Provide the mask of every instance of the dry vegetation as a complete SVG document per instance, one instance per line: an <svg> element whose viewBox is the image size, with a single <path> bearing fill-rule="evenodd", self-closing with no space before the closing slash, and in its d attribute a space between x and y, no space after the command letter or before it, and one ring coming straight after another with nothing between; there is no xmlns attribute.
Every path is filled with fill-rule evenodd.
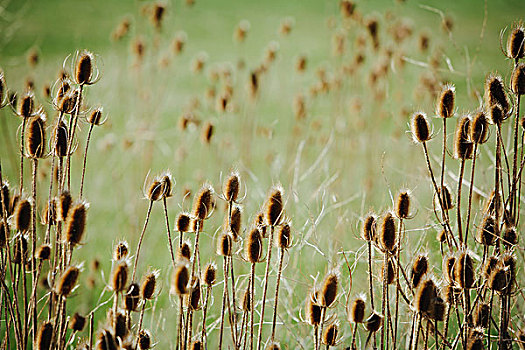
<svg viewBox="0 0 525 350"><path fill-rule="evenodd" d="M441 28L430 32L391 12L364 14L352 0L342 0L328 21L333 47L328 63L313 66L307 54L287 52L298 17L281 19L277 39L265 44L262 57L250 58L243 48L250 36L251 22L241 20L234 31L235 63L216 63L203 50L190 58L186 53L189 39L185 31L170 34L164 27L172 7L160 2L145 3L135 18L125 17L110 35L116 50L130 50L131 64L101 58L85 49L67 57L54 82L46 84L29 78L21 90L12 89L10 71L0 72L0 98L2 125L0 225L0 335L2 349L223 349L337 348L410 349L525 349L525 301L522 273L524 257L521 235L522 170L525 165L525 119L519 105L525 92L524 28L521 22L498 24L510 28L501 34L501 61L508 61L508 72L478 72L486 81L477 87L468 59L464 73L456 69L443 48L431 44L435 41L450 45L458 58L459 45L453 34L454 20L434 8L420 7L436 15ZM110 95L123 101L114 117L92 102L92 92L107 78L127 82ZM189 102L173 109L166 87L178 83L178 76L183 76ZM39 65L38 49L28 52L29 70ZM286 51L295 69L279 66ZM260 110L276 115L273 119L261 118ZM130 125L127 115L143 118ZM137 181L144 181L142 193L136 186ZM99 129L114 130L99 137ZM478 41L484 41L485 22ZM191 13L192 1L182 10Z"/></svg>

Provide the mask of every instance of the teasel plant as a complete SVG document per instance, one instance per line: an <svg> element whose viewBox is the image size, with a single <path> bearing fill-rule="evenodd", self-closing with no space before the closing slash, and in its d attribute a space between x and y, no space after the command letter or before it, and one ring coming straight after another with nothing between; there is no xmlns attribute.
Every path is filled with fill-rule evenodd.
<svg viewBox="0 0 525 350"><path fill-rule="evenodd" d="M261 233L257 227L255 227L250 230L245 240L244 255L244 259L249 262L251 267L249 283L250 289L249 306L250 304L250 350L253 350L254 346L254 326L255 296L255 268L256 264L262 261L263 250L262 239L263 238Z"/></svg>
<svg viewBox="0 0 525 350"><path fill-rule="evenodd" d="M183 298L189 293L189 289L190 273L188 267L189 260L181 259L175 269L173 273L172 281L171 286L171 293L177 295L179 298L179 318L177 330L177 349L183 349L184 336L183 334L184 330L183 319Z"/></svg>
<svg viewBox="0 0 525 350"><path fill-rule="evenodd" d="M384 256L382 271L382 312L386 317L385 323L381 331L381 349L388 348L389 346L389 340L388 333L391 322L390 317L389 294L388 288L389 284L393 283L395 276L394 268L391 263L391 258L395 253L396 249L399 249L397 233L394 217L391 212L387 212L382 219L379 231L378 238L379 243Z"/></svg>
<svg viewBox="0 0 525 350"><path fill-rule="evenodd" d="M213 285L216 283L217 276L217 266L213 263L208 263L203 270L202 275L202 280L206 286L206 290L204 299L203 314L202 329L201 336L201 340L205 348L207 343L206 324L206 319L210 295L212 292Z"/></svg>
<svg viewBox="0 0 525 350"><path fill-rule="evenodd" d="M223 283L224 283L223 288L222 305L221 309L219 339L219 349L222 348L224 328L224 321L226 309L227 307L231 316L231 312L229 300L228 286L229 258L232 256L233 242L231 235L227 232L223 232L218 238L217 247L217 254L223 257L223 272L224 276ZM232 336L232 340L235 340L233 328L234 326L231 317L230 318Z"/></svg>
<svg viewBox="0 0 525 350"><path fill-rule="evenodd" d="M82 198L84 185L84 180L87 162L88 149L92 133L94 126L98 126L103 125L107 118L102 119L103 111L103 107L97 107L92 110L86 118L86 121L89 125L88 135L87 135L85 148L84 152L82 172L81 177L80 184L79 197Z"/></svg>

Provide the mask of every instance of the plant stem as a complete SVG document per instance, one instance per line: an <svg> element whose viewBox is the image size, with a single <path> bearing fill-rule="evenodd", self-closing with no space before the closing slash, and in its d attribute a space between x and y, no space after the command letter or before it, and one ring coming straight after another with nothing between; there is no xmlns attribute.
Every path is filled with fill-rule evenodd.
<svg viewBox="0 0 525 350"><path fill-rule="evenodd" d="M265 272L263 292L262 299L261 312L259 329L258 336L257 350L260 350L262 342L262 333L264 318L265 307L266 301L266 297L269 279L269 272L271 260L271 255L273 243L274 228L273 224L270 228L270 233L268 241L268 246L266 266Z"/></svg>
<svg viewBox="0 0 525 350"><path fill-rule="evenodd" d="M283 262L284 254L284 248L280 248L279 253L279 265L277 278L276 285L275 299L274 306L274 310L272 326L271 341L273 342L275 337L275 333L276 321L278 305L278 299L280 282L282 271Z"/></svg>
<svg viewBox="0 0 525 350"><path fill-rule="evenodd" d="M87 137L84 155L83 162L82 175L81 173L80 193L79 197L82 198L83 193L83 189L85 173L87 161L88 148L92 131L94 126L94 124L90 124L90 125Z"/></svg>
<svg viewBox="0 0 525 350"><path fill-rule="evenodd" d="M154 202L150 200L144 225L139 240L136 253L135 256L135 261L131 281L133 282L135 279L136 271L138 263L139 255L141 246L143 239L148 223L150 216L153 203Z"/></svg>

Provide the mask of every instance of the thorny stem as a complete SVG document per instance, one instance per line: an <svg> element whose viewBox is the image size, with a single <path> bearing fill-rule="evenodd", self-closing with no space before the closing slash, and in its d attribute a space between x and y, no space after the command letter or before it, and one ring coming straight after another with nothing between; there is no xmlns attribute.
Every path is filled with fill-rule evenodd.
<svg viewBox="0 0 525 350"><path fill-rule="evenodd" d="M280 282L282 271L283 262L284 254L284 248L279 249L279 265L277 278L276 287L275 297L274 310L272 326L271 341L273 342L275 337L276 319L277 315L278 303L278 298Z"/></svg>
<svg viewBox="0 0 525 350"><path fill-rule="evenodd" d="M260 350L262 342L262 333L264 318L265 307L266 301L266 297L269 279L269 272L271 260L271 255L273 243L274 227L272 224L270 227L270 233L268 241L268 246L266 266L265 272L263 292L262 299L261 312L259 329L258 333L258 337L257 350Z"/></svg>
<svg viewBox="0 0 525 350"><path fill-rule="evenodd" d="M92 131L94 126L94 124L90 124L90 126L87 137L83 161L83 165L81 177L80 189L79 193L80 193L79 197L82 198L83 193L83 189L85 173L87 161L88 148Z"/></svg>
<svg viewBox="0 0 525 350"><path fill-rule="evenodd" d="M150 200L144 225L139 240L136 253L135 256L135 261L131 281L135 280L136 271L138 263L140 250L142 242L148 223L151 212L153 202L154 201Z"/></svg>

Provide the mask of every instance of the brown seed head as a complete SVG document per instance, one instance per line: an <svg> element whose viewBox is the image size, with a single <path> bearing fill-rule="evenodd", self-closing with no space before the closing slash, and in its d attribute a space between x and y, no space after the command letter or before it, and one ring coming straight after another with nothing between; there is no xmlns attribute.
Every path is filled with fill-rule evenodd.
<svg viewBox="0 0 525 350"><path fill-rule="evenodd" d="M274 226L278 225L283 218L283 210L284 212L283 205L283 191L280 186L276 186L272 188L272 189L268 198L266 208L266 221L270 226Z"/></svg>
<svg viewBox="0 0 525 350"><path fill-rule="evenodd" d="M172 291L179 295L183 295L188 293L189 273L187 266L184 264L179 264L176 268L173 275L172 284Z"/></svg>
<svg viewBox="0 0 525 350"><path fill-rule="evenodd" d="M289 224L287 223L282 224L277 230L275 238L275 245L280 248L282 249L286 249L290 248L292 243L291 240L291 229Z"/></svg>
<svg viewBox="0 0 525 350"><path fill-rule="evenodd" d="M350 313L350 321L356 323L361 323L364 321L365 311L366 304L362 298L356 298L353 302L351 306Z"/></svg>
<svg viewBox="0 0 525 350"><path fill-rule="evenodd" d="M323 307L329 307L333 304L337 297L339 282L339 277L336 272L332 272L327 274L321 287L320 292L320 302Z"/></svg>
<svg viewBox="0 0 525 350"><path fill-rule="evenodd" d="M438 195L435 196L435 202L436 208L441 208L441 205L439 199L440 195L442 198L443 210L447 211L452 209L454 206L452 199L451 193L449 188L447 185L443 185L443 187L438 191Z"/></svg>
<svg viewBox="0 0 525 350"><path fill-rule="evenodd" d="M201 294L200 281L198 277L193 277L192 285L188 299L188 305L191 310L197 310L201 307L199 306L200 302Z"/></svg>
<svg viewBox="0 0 525 350"><path fill-rule="evenodd" d="M68 297L75 286L80 272L79 268L75 266L69 266L66 270L62 275L58 282L56 290L57 294L65 298Z"/></svg>
<svg viewBox="0 0 525 350"><path fill-rule="evenodd" d="M153 7L152 15L151 19L153 24L157 30L160 30L162 25L162 20L164 16L166 8L164 4L160 3L156 3Z"/></svg>
<svg viewBox="0 0 525 350"><path fill-rule="evenodd" d="M500 257L500 261L506 271L507 279L508 283L506 287L505 293L509 293L511 290L514 284L516 277L516 260L515 256L511 253L505 253Z"/></svg>
<svg viewBox="0 0 525 350"><path fill-rule="evenodd" d="M200 220L204 220L208 217L211 212L213 208L213 189L211 185L205 184L197 194L194 199L193 211L193 215Z"/></svg>
<svg viewBox="0 0 525 350"><path fill-rule="evenodd" d="M129 332L128 324L127 321L126 316L123 312L119 310L116 314L111 310L108 318L111 320L111 324L115 325L114 326L114 334L116 339L121 338L117 341L119 341L125 338L125 337Z"/></svg>
<svg viewBox="0 0 525 350"><path fill-rule="evenodd" d="M93 125L100 125L102 121L102 114L103 110L101 107L97 107L99 108L95 108L88 116L87 119L88 123L92 124Z"/></svg>
<svg viewBox="0 0 525 350"><path fill-rule="evenodd" d="M141 299L146 300L152 299L155 292L156 286L157 275L153 272L149 272L144 278L141 285L140 290Z"/></svg>
<svg viewBox="0 0 525 350"><path fill-rule="evenodd" d="M69 90L64 96L64 97L57 101L56 101L59 112L60 111L65 114L72 114L75 109L77 105L79 94L78 90L74 89L76 90Z"/></svg>
<svg viewBox="0 0 525 350"><path fill-rule="evenodd" d="M42 261L49 260L51 253L51 249L50 245L46 244L42 244L38 249L36 256L36 258Z"/></svg>
<svg viewBox="0 0 525 350"><path fill-rule="evenodd" d="M476 327L487 328L488 328L490 315L489 312L490 312L490 308L489 304L482 302L476 307L473 320L474 320L474 324Z"/></svg>
<svg viewBox="0 0 525 350"><path fill-rule="evenodd" d="M146 350L151 348L151 335L148 330L144 329L143 329L139 332L138 339L138 346L140 350Z"/></svg>
<svg viewBox="0 0 525 350"><path fill-rule="evenodd" d="M319 325L321 321L321 318L322 310L320 305L318 305L314 297L312 295L307 301L307 308L306 312L308 319L309 324L313 325L314 326Z"/></svg>
<svg viewBox="0 0 525 350"><path fill-rule="evenodd" d="M387 273L386 280L388 285L394 283L396 277L396 273L393 262L389 259L387 264L386 273ZM384 280L385 267L384 264L381 270L382 277L381 275L382 280Z"/></svg>
<svg viewBox="0 0 525 350"><path fill-rule="evenodd" d="M443 272L449 283L453 283L454 281L454 274L455 276L454 270L456 259L454 256L449 256L444 260L443 265Z"/></svg>
<svg viewBox="0 0 525 350"><path fill-rule="evenodd" d="M441 93L438 101L437 110L437 114L442 118L449 118L453 115L454 111L455 93L455 87L451 85L446 85L443 89Z"/></svg>
<svg viewBox="0 0 525 350"><path fill-rule="evenodd" d="M275 342L271 341L273 342L270 342L266 348L266 350L281 350L281 348L279 344L280 343Z"/></svg>
<svg viewBox="0 0 525 350"><path fill-rule="evenodd" d="M488 122L486 117L483 111L478 111L475 115L472 120L470 130L470 137L471 141L477 144L481 144L485 143L488 139Z"/></svg>
<svg viewBox="0 0 525 350"><path fill-rule="evenodd" d="M505 247L510 248L514 247L518 242L518 235L515 227L513 226L509 226L511 227L504 227L503 233L502 235L503 243Z"/></svg>
<svg viewBox="0 0 525 350"><path fill-rule="evenodd" d="M427 273L428 269L428 257L425 255L419 255L414 261L412 268L411 276L411 280L413 288L417 288L423 276Z"/></svg>
<svg viewBox="0 0 525 350"><path fill-rule="evenodd" d="M524 29L522 25L517 25L513 30L508 40L507 45L507 57L515 59L520 59L524 57L525 36Z"/></svg>
<svg viewBox="0 0 525 350"><path fill-rule="evenodd" d="M128 270L129 272L128 264L124 261L120 261L113 271L112 276L111 282L111 286L113 291L119 293L119 292L123 292L126 288L128 277Z"/></svg>
<svg viewBox="0 0 525 350"><path fill-rule="evenodd" d="M379 234L379 240L383 249L388 252L392 253L394 251L396 244L396 228L394 218L391 212L388 212L383 218Z"/></svg>
<svg viewBox="0 0 525 350"><path fill-rule="evenodd" d="M239 193L240 179L239 174L233 171L227 179L224 185L223 193L225 200L229 202L236 201Z"/></svg>
<svg viewBox="0 0 525 350"><path fill-rule="evenodd" d="M56 198L52 198L46 202L46 206L43 212L41 217L41 221L43 225L48 225L52 226L56 225Z"/></svg>
<svg viewBox="0 0 525 350"><path fill-rule="evenodd" d="M97 333L95 348L97 350L118 350L118 348L116 340L111 331L107 329L103 329Z"/></svg>
<svg viewBox="0 0 525 350"><path fill-rule="evenodd" d="M485 349L483 339L482 337L470 335L467 342L466 350L481 350Z"/></svg>
<svg viewBox="0 0 525 350"><path fill-rule="evenodd" d="M395 210L396 214L396 216L400 219L407 219L409 215L410 209L410 196L408 192L404 191L398 194Z"/></svg>
<svg viewBox="0 0 525 350"><path fill-rule="evenodd" d="M499 262L499 260L496 256L492 255L486 260L485 265L484 264L482 274L484 278L488 280L492 272L497 266Z"/></svg>
<svg viewBox="0 0 525 350"><path fill-rule="evenodd" d="M476 240L481 244L486 246L490 246L494 245L499 235L499 226L496 222L495 218L489 215L485 215L480 225L476 236Z"/></svg>
<svg viewBox="0 0 525 350"><path fill-rule="evenodd" d="M93 54L87 51L83 51L79 56L76 63L75 71L75 75L76 83L80 85L90 84L92 83L94 64L94 58Z"/></svg>
<svg viewBox="0 0 525 350"><path fill-rule="evenodd" d="M383 322L383 316L373 311L371 315L369 316L365 322L365 326L366 330L372 333L374 333L378 331L381 327Z"/></svg>
<svg viewBox="0 0 525 350"><path fill-rule="evenodd" d="M163 198L164 190L163 186L161 181L158 180L154 180L149 187L147 191L146 197L151 201L158 201Z"/></svg>
<svg viewBox="0 0 525 350"><path fill-rule="evenodd" d="M236 205L234 205L232 209L231 216L231 218L229 221L226 216L225 221L227 226L230 220L230 230L229 230L232 235L233 240L236 241L238 240L240 232L241 232L241 225L242 211L240 207Z"/></svg>
<svg viewBox="0 0 525 350"><path fill-rule="evenodd" d="M66 223L65 234L66 232L66 241L72 246L78 245L81 241L83 237L85 229L86 221L87 207L87 203L81 202L71 208L69 211Z"/></svg>
<svg viewBox="0 0 525 350"><path fill-rule="evenodd" d="M72 330L77 332L81 332L84 328L86 322L86 318L78 313L75 313L70 319L68 327Z"/></svg>
<svg viewBox="0 0 525 350"><path fill-rule="evenodd" d="M490 74L487 78L485 85L485 102L488 107L491 107L495 105L500 105L503 112L503 116L509 109L509 102L507 97L505 93L505 89L503 81L499 75L494 74Z"/></svg>
<svg viewBox="0 0 525 350"><path fill-rule="evenodd" d="M262 245L262 237L260 232L257 228L253 228L249 233L246 238L245 243L245 257L250 263L254 264L259 262L261 258L263 246Z"/></svg>
<svg viewBox="0 0 525 350"><path fill-rule="evenodd" d="M469 289L473 287L475 280L475 272L474 268L473 261L469 253L463 251L458 257L455 264L454 273L455 271L454 279L457 285L463 289Z"/></svg>
<svg viewBox="0 0 525 350"><path fill-rule="evenodd" d="M502 123L506 118L505 112L499 104L495 104L488 107L488 114L489 120L492 124L497 125L501 125Z"/></svg>
<svg viewBox="0 0 525 350"><path fill-rule="evenodd" d="M330 324L324 331L322 338L322 343L328 346L336 346L337 344L337 338L339 329L338 324L337 322Z"/></svg>
<svg viewBox="0 0 525 350"><path fill-rule="evenodd" d="M436 297L432 311L432 312L429 316L432 320L439 321L444 321L447 308L447 305L443 299L439 296Z"/></svg>
<svg viewBox="0 0 525 350"><path fill-rule="evenodd" d="M210 122L206 122L203 127L201 137L202 142L206 144L209 144L211 141L213 135L214 129L214 124Z"/></svg>
<svg viewBox="0 0 525 350"><path fill-rule="evenodd" d="M488 280L488 285L491 290L498 292L502 292L506 287L508 285L507 274L504 267L502 266L496 266L491 272L491 273Z"/></svg>
<svg viewBox="0 0 525 350"><path fill-rule="evenodd" d="M213 263L208 263L205 267L202 274L202 279L205 285L209 287L212 287L215 283L216 282L217 268L215 264Z"/></svg>
<svg viewBox="0 0 525 350"><path fill-rule="evenodd" d="M67 155L68 141L68 131L66 126L64 122L62 122L56 126L54 130L54 138L55 142L54 147L54 152L56 156L60 157L64 157Z"/></svg>
<svg viewBox="0 0 525 350"><path fill-rule="evenodd" d="M240 305L241 309L245 312L247 312L251 311L251 304L250 289L249 287L244 291L242 299L242 304Z"/></svg>
<svg viewBox="0 0 525 350"><path fill-rule="evenodd" d="M471 159L472 157L473 145L471 141L469 140L471 120L468 116L464 116L459 119L456 129L455 136L454 145L455 157L462 160Z"/></svg>
<svg viewBox="0 0 525 350"><path fill-rule="evenodd" d="M415 142L423 143L430 140L431 135L430 134L430 127L426 115L423 113L415 113L412 119L411 126L412 132L412 136Z"/></svg>
<svg viewBox="0 0 525 350"><path fill-rule="evenodd" d="M354 13L355 9L356 6L354 2L349 0L342 0L340 3L340 7L341 13L343 17L347 18L351 17Z"/></svg>
<svg viewBox="0 0 525 350"><path fill-rule="evenodd" d="M137 309L139 302L139 285L136 283L131 283L128 287L124 296L124 307L126 311L134 311Z"/></svg>
<svg viewBox="0 0 525 350"><path fill-rule="evenodd" d="M180 232L188 232L190 224L191 219L188 213L180 213L177 219L176 224L176 230Z"/></svg>
<svg viewBox="0 0 525 350"><path fill-rule="evenodd" d="M20 117L24 118L28 118L32 116L33 115L35 106L34 95L32 92L28 92L23 95L19 101L18 108L17 112Z"/></svg>
<svg viewBox="0 0 525 350"><path fill-rule="evenodd" d="M3 221L1 219L0 222L0 249L4 249L6 247L7 241L9 238L9 233Z"/></svg>
<svg viewBox="0 0 525 350"><path fill-rule="evenodd" d="M30 119L27 126L26 135L26 153L28 157L33 158L43 158L45 154L45 144L46 140L45 135L45 114L38 114L38 115Z"/></svg>
<svg viewBox="0 0 525 350"><path fill-rule="evenodd" d="M375 215L371 214L369 214L364 220L362 232L363 240L364 238L367 242L376 240L376 236L377 224Z"/></svg>
<svg viewBox="0 0 525 350"><path fill-rule="evenodd" d="M10 216L11 212L10 203L10 196L9 183L5 182L1 184L1 191L0 196L1 194L0 203L0 217L3 217L4 210L6 212L7 216Z"/></svg>
<svg viewBox="0 0 525 350"><path fill-rule="evenodd" d="M52 323L47 321L43 323L42 323L38 331L38 333L36 339L35 349L40 350L50 350L51 348L51 344L53 336L54 328Z"/></svg>
<svg viewBox="0 0 525 350"><path fill-rule="evenodd" d="M445 229L441 229L437 234L436 236L437 240L441 243L445 243L447 239L447 233Z"/></svg>
<svg viewBox="0 0 525 350"><path fill-rule="evenodd" d="M58 221L63 221L64 223L68 217L69 211L72 203L72 199L71 194L67 191L63 191L60 195L58 199L57 206L57 217Z"/></svg>
<svg viewBox="0 0 525 350"><path fill-rule="evenodd" d="M128 243L125 241L119 241L116 245L114 249L113 258L114 261L118 261L126 258L128 254L129 250L128 247Z"/></svg>
<svg viewBox="0 0 525 350"><path fill-rule="evenodd" d="M517 95L524 95L525 93L525 63L519 63L514 69L511 79L511 88L513 92Z"/></svg>
<svg viewBox="0 0 525 350"><path fill-rule="evenodd" d="M233 240L230 234L226 233L222 233L219 237L217 244L217 254L218 254L222 256L231 256L232 254L232 250Z"/></svg>
<svg viewBox="0 0 525 350"><path fill-rule="evenodd" d="M12 259L13 263L18 264L22 264L23 262L27 262L28 249L28 245L27 238L23 235L18 235L16 236L15 237L15 242L13 248L13 257Z"/></svg>
<svg viewBox="0 0 525 350"><path fill-rule="evenodd" d="M13 221L15 229L22 233L27 232L30 226L31 220L31 214L32 206L30 202L26 199L22 199L17 202L13 215L14 219Z"/></svg>
<svg viewBox="0 0 525 350"><path fill-rule="evenodd" d="M189 261L191 257L191 251L190 244L187 242L183 242L181 246L177 249L177 260L182 261Z"/></svg>
<svg viewBox="0 0 525 350"><path fill-rule="evenodd" d="M434 306L437 296L437 289L432 279L428 279L423 281L419 287L416 293L414 302L414 306L417 311L428 315L432 314Z"/></svg>

